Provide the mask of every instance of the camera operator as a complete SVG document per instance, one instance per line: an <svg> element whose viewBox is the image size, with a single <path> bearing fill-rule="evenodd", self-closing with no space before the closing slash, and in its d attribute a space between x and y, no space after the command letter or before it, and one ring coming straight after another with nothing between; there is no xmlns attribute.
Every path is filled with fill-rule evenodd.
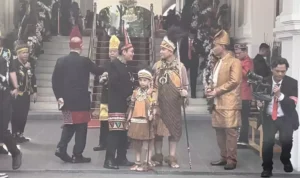
<svg viewBox="0 0 300 178"><path fill-rule="evenodd" d="M253 63L249 56L248 55L248 49L246 44L235 44L234 47L236 58L240 59L242 66L242 71L243 75L241 87L241 95L242 103L241 118L242 124L240 129L238 143L237 143L239 147L244 147L248 145L248 138L249 124L249 120L250 109L252 97L252 90L251 86L247 83L248 77L247 78L248 71L254 70L253 69Z"/></svg>
<svg viewBox="0 0 300 178"><path fill-rule="evenodd" d="M264 43L262 43L259 47L259 52L255 57L253 60L254 66L254 73L261 76L265 78L271 76L272 74L269 67L266 62L266 58L269 56L270 52L270 46L268 44Z"/></svg>
<svg viewBox="0 0 300 178"><path fill-rule="evenodd" d="M270 102L265 101L263 109L263 118L259 118L262 120L263 136L263 150L262 154L263 162L263 172L261 173L261 177L268 177L272 176L273 162L272 160L273 156L273 147L275 143L275 135L278 130L279 132L279 140L282 145L282 150L281 154L280 159L284 166L284 172L293 172L293 167L290 160L291 154L293 135L294 130L297 130L299 126L298 114L297 113L296 108L298 93L298 85L297 80L285 75L289 65L287 60L283 58L278 58L272 62L271 66L273 75L267 78L266 82L270 84L273 88L268 89L268 93L272 96L272 101ZM262 107L263 105L260 101L257 106Z"/></svg>
<svg viewBox="0 0 300 178"><path fill-rule="evenodd" d="M0 73L1 77L0 86L1 84L0 91L0 143L4 143L8 150L12 156L12 167L14 170L20 168L22 161L22 154L18 148L8 128L9 123L11 119L12 105L12 99L17 95L18 89L17 79L16 75L16 71L12 64L12 56L10 50L3 48L3 38L0 37Z"/></svg>

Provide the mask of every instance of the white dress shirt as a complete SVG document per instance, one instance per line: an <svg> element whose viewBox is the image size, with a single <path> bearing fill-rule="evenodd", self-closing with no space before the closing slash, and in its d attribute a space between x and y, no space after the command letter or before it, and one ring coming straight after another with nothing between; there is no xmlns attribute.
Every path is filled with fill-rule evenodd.
<svg viewBox="0 0 300 178"><path fill-rule="evenodd" d="M282 92L280 96L278 99L278 104L277 117L283 117L284 115L283 111L282 110L281 105L279 101L282 101L284 99L284 95ZM271 115L272 116L273 109L274 99L277 96L273 96L272 99L272 100L269 104L267 110L267 114ZM272 89L278 84L279 84L281 88L282 80L278 83L275 82L273 78L272 77L273 83L272 81L273 85L272 83Z"/></svg>
<svg viewBox="0 0 300 178"><path fill-rule="evenodd" d="M218 77L221 65L222 65L222 61L223 61L221 58L220 60L216 65L213 72L213 81L214 89L216 87L218 79ZM214 99L214 103L216 104L216 96Z"/></svg>

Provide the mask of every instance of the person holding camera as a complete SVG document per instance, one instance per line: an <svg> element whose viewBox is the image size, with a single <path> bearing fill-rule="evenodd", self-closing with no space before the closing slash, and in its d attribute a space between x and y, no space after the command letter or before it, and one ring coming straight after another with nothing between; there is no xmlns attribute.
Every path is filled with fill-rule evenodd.
<svg viewBox="0 0 300 178"><path fill-rule="evenodd" d="M19 89L16 99L13 102L13 108L11 124L12 129L12 133L18 143L28 142L30 140L23 135L27 120L29 110L30 106L30 96L33 94L34 103L36 101L37 93L36 77L29 61L29 48L27 44L21 41L16 47L17 59L13 60L13 64L16 69L16 73L18 81Z"/></svg>
<svg viewBox="0 0 300 178"><path fill-rule="evenodd" d="M261 120L263 131L263 149L262 153L263 165L262 163L263 171L261 177L272 177L273 161L272 162L273 155L273 147L275 143L275 135L278 130L279 132L279 140L281 143L282 150L281 154L280 159L284 166L284 172L293 172L293 166L290 160L291 156L291 152L293 144L293 132L298 129L299 125L298 115L296 109L298 93L298 84L297 80L285 75L289 67L289 64L287 60L283 58L278 58L272 62L271 68L272 70L272 76L266 78L266 82L270 84L271 87L269 87L268 92L272 97L272 101L270 102L265 101L264 104L262 102L258 102L258 106L262 108L263 116L262 118L258 118Z"/></svg>
<svg viewBox="0 0 300 178"><path fill-rule="evenodd" d="M241 117L242 125L240 129L239 130L238 146L242 148L248 145L249 119L252 96L252 89L250 85L247 83L248 79L247 75L249 71L253 70L253 63L249 56L248 55L248 48L246 44L235 44L234 47L235 54L238 59L240 59L242 66L242 71L243 75L241 87L241 94L242 104Z"/></svg>

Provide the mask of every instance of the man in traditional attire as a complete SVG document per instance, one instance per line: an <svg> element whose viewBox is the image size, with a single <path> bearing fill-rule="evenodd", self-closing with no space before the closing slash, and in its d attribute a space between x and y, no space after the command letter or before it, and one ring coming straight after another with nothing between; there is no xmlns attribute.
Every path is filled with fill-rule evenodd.
<svg viewBox="0 0 300 178"><path fill-rule="evenodd" d="M231 53L227 50L230 43L229 35L226 31L222 30L215 35L213 52L219 59L214 68L213 75L213 80L214 88L211 90L206 90L206 94L208 98L214 98L214 104L212 114L212 125L216 132L217 139L218 145L220 149L221 155L221 159L217 161L211 162L211 165L216 166L224 166L224 170L231 170L236 168L237 160L237 140L238 134L237 129L240 125L241 113L241 106L240 87L242 80L242 68L240 60L233 57Z"/></svg>
<svg viewBox="0 0 300 178"><path fill-rule="evenodd" d="M90 114L90 108L91 98L89 90L88 92L89 82L89 77L90 73L101 75L103 71L102 68L97 67L89 58L80 56L82 49L82 38L80 33L78 27L74 27L70 35L70 49L71 51L69 55L62 57L58 59L52 77L52 85L54 93L58 101L59 107L63 114L64 120L64 124L60 141L57 146L57 149L55 155L65 162L78 163L87 163L91 161L91 158L85 158L82 154L86 145L87 129L88 123L91 119ZM67 153L67 147L74 134L75 132L75 144L72 159Z"/></svg>
<svg viewBox="0 0 300 178"><path fill-rule="evenodd" d="M16 47L17 59L13 60L13 64L16 70L17 79L19 87L18 94L16 98L13 102L13 108L12 117L11 121L12 133L15 139L19 143L27 142L30 140L23 135L25 128L30 107L30 97L32 94L35 102L37 98L37 91L36 78L33 70L29 61L29 48L27 44L21 41Z"/></svg>
<svg viewBox="0 0 300 178"><path fill-rule="evenodd" d="M111 169L119 169L119 166L132 166L134 163L128 161L126 154L127 154L127 148L128 144L126 126L126 115L128 108L128 98L132 95L133 89L134 79L132 73L127 65L127 62L132 60L134 53L134 49L126 32L125 35L125 45L120 45L121 49L119 51L120 56L116 60L112 60L108 73L108 113L109 111L108 118L109 130L107 142L106 156L105 157L104 168ZM117 151L117 158L115 155Z"/></svg>
<svg viewBox="0 0 300 178"><path fill-rule="evenodd" d="M100 84L102 84L101 101L99 114L100 124L100 128L99 145L96 147L94 147L94 151L99 151L106 150L107 144L107 138L109 130L108 121L108 73L111 61L117 59L119 53L118 52L120 41L115 35L112 35L110 39L109 50L109 54L110 60L105 61L104 68L105 72L103 74L100 79Z"/></svg>
<svg viewBox="0 0 300 178"><path fill-rule="evenodd" d="M238 146L241 148L247 148L249 137L248 138L249 128L249 119L251 107L252 97L252 90L251 85L246 81L248 81L248 77L247 76L248 72L253 70L253 62L251 58L249 57L248 52L248 48L246 44L235 44L234 47L236 57L241 60L243 79L242 77L241 92L242 105L241 116L241 121L242 125L240 129L239 130Z"/></svg>
<svg viewBox="0 0 300 178"><path fill-rule="evenodd" d="M19 169L22 163L22 154L18 148L14 139L8 127L9 123L11 119L12 109L12 98L17 95L19 86L17 81L16 70L12 62L13 62L12 55L9 49L3 48L3 39L0 35L0 93L0 143L2 151L0 152L3 154L7 154L6 150L4 150L3 145L4 144L9 152L11 153L12 157L12 167L15 171L15 169Z"/></svg>
<svg viewBox="0 0 300 178"><path fill-rule="evenodd" d="M155 150L155 154L152 158L152 161L156 162L157 165L162 165L163 160L162 147L163 137L166 136L169 138L169 156L165 157L165 161L170 167L175 168L180 168L176 158L176 152L177 144L181 137L182 133L182 122L181 107L183 103L182 98L187 96L188 92L188 81L186 69L182 63L181 63L179 57L175 55L177 46L176 44L179 39L178 37L182 34L181 29L177 27L172 27L168 30L168 34L164 38L161 44L161 48L160 53L162 59L156 62L153 68L154 72L154 89L156 92L158 102L156 104L160 112L160 116L156 120L156 127ZM157 109L154 109L154 114L157 114Z"/></svg>

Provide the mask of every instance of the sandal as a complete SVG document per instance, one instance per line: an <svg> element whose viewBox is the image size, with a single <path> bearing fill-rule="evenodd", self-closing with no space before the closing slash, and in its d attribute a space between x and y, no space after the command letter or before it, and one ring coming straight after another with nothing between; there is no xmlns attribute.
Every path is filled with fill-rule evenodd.
<svg viewBox="0 0 300 178"><path fill-rule="evenodd" d="M147 163L143 163L142 165L138 167L136 171L141 172L146 172L152 169L149 163L149 166Z"/></svg>
<svg viewBox="0 0 300 178"><path fill-rule="evenodd" d="M168 167L175 168L180 168L179 164L178 163L176 158L172 156L169 156L165 157L165 161L164 159L165 163L166 163L170 166Z"/></svg>
<svg viewBox="0 0 300 178"><path fill-rule="evenodd" d="M137 171L138 169L141 165L141 163L137 162L129 169L132 171Z"/></svg>

